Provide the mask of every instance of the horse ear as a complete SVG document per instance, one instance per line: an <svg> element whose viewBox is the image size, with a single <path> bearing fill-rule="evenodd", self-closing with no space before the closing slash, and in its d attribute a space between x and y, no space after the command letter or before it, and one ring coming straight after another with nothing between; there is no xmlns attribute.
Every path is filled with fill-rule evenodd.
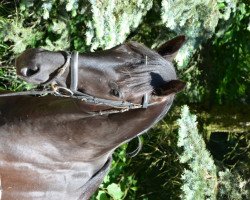
<svg viewBox="0 0 250 200"><path fill-rule="evenodd" d="M182 36L178 36L168 41L159 47L156 51L162 56L166 59L172 62L176 55L178 51L182 46L186 40L184 35L180 35Z"/></svg>
<svg viewBox="0 0 250 200"><path fill-rule="evenodd" d="M177 93L183 90L186 84L186 83L180 80L172 80L168 82L157 91L156 90L157 95L162 96L166 96L170 94Z"/></svg>

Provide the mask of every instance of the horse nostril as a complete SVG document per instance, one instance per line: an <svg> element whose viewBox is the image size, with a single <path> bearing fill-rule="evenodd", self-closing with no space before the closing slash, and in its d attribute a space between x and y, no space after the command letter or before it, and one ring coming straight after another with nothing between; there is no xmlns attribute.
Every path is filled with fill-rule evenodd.
<svg viewBox="0 0 250 200"><path fill-rule="evenodd" d="M39 69L36 70L32 69L28 69L27 72L26 76L27 74L27 76L31 76L37 73Z"/></svg>
<svg viewBox="0 0 250 200"><path fill-rule="evenodd" d="M35 74L39 71L39 68L37 67L33 68L35 69L26 68L22 68L20 71L20 73L24 76L30 77L31 76Z"/></svg>

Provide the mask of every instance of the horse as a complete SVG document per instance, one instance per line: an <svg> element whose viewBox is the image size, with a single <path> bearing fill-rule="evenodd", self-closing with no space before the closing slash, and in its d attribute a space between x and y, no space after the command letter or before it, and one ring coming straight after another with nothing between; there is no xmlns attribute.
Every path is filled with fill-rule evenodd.
<svg viewBox="0 0 250 200"><path fill-rule="evenodd" d="M175 95L185 87L185 83L178 79L172 61L178 51L185 41L185 36L180 36L168 41L155 51L148 48L136 42L128 42L107 50L81 54L77 52L70 53L63 51L54 52L38 48L25 50L15 61L17 75L28 82L39 85L40 90L20 92L1 92L0 101L0 199L4 200L43 199L58 200L65 199L69 200L84 199L89 199L101 183L109 169L114 150L122 144L144 133L160 120L168 111L173 102Z"/></svg>

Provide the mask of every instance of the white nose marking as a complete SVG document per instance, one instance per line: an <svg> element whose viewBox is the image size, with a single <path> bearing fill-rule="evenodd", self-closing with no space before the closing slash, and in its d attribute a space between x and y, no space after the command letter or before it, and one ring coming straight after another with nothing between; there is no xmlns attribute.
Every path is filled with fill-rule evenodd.
<svg viewBox="0 0 250 200"><path fill-rule="evenodd" d="M27 68L22 68L20 71L21 75L26 76L27 76Z"/></svg>

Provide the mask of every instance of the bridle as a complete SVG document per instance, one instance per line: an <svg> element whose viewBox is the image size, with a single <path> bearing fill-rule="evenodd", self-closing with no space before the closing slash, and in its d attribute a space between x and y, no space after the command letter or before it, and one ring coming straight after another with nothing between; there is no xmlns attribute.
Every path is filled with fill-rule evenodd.
<svg viewBox="0 0 250 200"><path fill-rule="evenodd" d="M100 98L95 97L82 92L78 91L78 60L79 54L76 50L71 53L62 51L66 59L65 63L59 68L55 71L55 75L44 83L40 84L44 89L38 90L32 90L20 92L10 93L4 94L0 94L0 97L18 96L29 95L37 95L41 96L49 94L52 94L56 96L73 98L93 104L100 105L104 105L109 106L113 108L113 110L102 111L98 112L101 114L112 113L124 112L131 109L146 108L156 103L149 103L149 95L147 94L144 95L141 104L137 104L125 101L116 100L112 100ZM56 79L63 75L63 74L68 67L70 68L71 77L70 88L59 86L53 84Z"/></svg>

